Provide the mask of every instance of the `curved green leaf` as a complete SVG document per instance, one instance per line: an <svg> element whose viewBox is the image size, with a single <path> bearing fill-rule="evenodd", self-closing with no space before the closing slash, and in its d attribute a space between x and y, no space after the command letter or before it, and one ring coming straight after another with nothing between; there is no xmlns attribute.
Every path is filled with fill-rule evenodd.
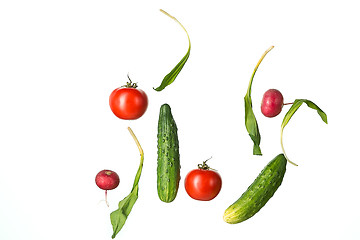
<svg viewBox="0 0 360 240"><path fill-rule="evenodd" d="M252 107L252 103L250 95L246 95L244 99L245 103L245 125L250 137L252 140L254 144L253 149L253 155L262 155L262 153L260 147L260 142L261 138L258 126L257 121L253 112Z"/></svg>
<svg viewBox="0 0 360 240"><path fill-rule="evenodd" d="M139 189L138 185L140 178L142 170L144 158L144 154L139 142L138 141L136 137L132 131L130 127L128 129L135 141L139 149L141 157L140 162L140 164L134 180L133 187L129 195L119 202L118 207L118 209L114 211L110 214L110 217L111 223L113 227L113 233L112 238L115 238L116 236L120 231L124 225L135 203L138 198L138 189Z"/></svg>
<svg viewBox="0 0 360 240"><path fill-rule="evenodd" d="M289 160L285 152L283 144L283 132L284 128L288 123L297 110L298 110L303 103L306 103L307 106L312 109L316 110L319 115L323 121L327 124L327 116L325 112L316 105L316 104L309 100L303 99L296 99L284 117L283 121L281 125L281 146L284 154L287 160L294 165L296 166L298 165Z"/></svg>
<svg viewBox="0 0 360 240"><path fill-rule="evenodd" d="M116 236L120 231L124 225L127 219L127 218L131 211L138 197L138 186L136 186L130 193L130 194L121 201L120 201L118 205L118 209L114 211L110 214L110 217L113 228L113 233L112 238L115 238Z"/></svg>
<svg viewBox="0 0 360 240"><path fill-rule="evenodd" d="M162 91L162 90L173 82L176 78L184 66L188 59L190 55L191 45L190 39L188 34L185 28L184 27L177 19L166 12L164 10L160 9L161 13L162 12L177 22L183 29L186 32L189 43L189 47L187 52L186 54L181 60L171 71L171 72L166 75L163 80L159 87L155 88L153 89L157 91Z"/></svg>
<svg viewBox="0 0 360 240"><path fill-rule="evenodd" d="M328 123L327 120L327 116L324 111L319 108L316 104L309 100L303 99L296 99L284 117L281 127L282 130L288 123L291 118L298 109L303 103L306 103L308 107L313 109L316 110L317 110L317 112L320 116L322 120L326 123Z"/></svg>
<svg viewBox="0 0 360 240"><path fill-rule="evenodd" d="M258 62L254 70L250 80L247 92L244 98L245 108L245 125L250 137L252 140L254 144L253 149L253 155L262 155L262 153L259 145L260 145L261 138L258 125L252 107L251 91L253 79L258 68L260 64L266 55L270 50L274 48L274 46L272 46L267 50L266 50Z"/></svg>

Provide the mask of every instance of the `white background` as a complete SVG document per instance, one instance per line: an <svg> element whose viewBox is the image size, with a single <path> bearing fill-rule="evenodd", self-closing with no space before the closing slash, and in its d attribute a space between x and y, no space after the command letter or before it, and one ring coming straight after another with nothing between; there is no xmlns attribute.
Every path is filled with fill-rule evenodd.
<svg viewBox="0 0 360 240"><path fill-rule="evenodd" d="M108 215L130 191L140 159L138 150L126 127L131 126L144 149L145 157L138 200L117 239L223 239L227 238L250 239L360 239L359 195L358 95L360 40L358 33L359 13L355 1L213 1L191 0L175 1L38 1L14 1L0 2L0 240L111 239L112 229ZM312 100L327 113L329 124L323 123L315 111L304 106L299 109L284 130L284 145L289 157L298 167L288 164L283 183L274 196L258 214L243 223L231 225L222 220L223 213L247 188L266 164L280 152L280 126L288 105L277 118L269 119L262 116L259 109L262 95L268 88L277 88L283 93L286 103L300 97ZM179 130L182 178L178 195L174 202L167 204L158 199L156 187L156 135L159 108L164 102L170 105ZM125 83L127 73L149 96L149 107L144 116L136 121L124 121L115 117L107 104L110 92ZM186 195L183 181L187 173L212 155L210 166L218 170L223 180L223 187L217 198L209 202L195 201ZM261 55L272 45L276 46L264 59L255 77L252 90L253 105L262 137L262 157L252 155L252 143L245 129L243 101L252 72ZM190 58L174 83L160 93L153 90L186 53L188 45L185 33L174 21L160 12L160 7L175 16L186 27L192 42ZM104 192L95 185L94 176L102 169L112 169L120 175L121 182L117 189L109 192L109 209L104 202Z"/></svg>

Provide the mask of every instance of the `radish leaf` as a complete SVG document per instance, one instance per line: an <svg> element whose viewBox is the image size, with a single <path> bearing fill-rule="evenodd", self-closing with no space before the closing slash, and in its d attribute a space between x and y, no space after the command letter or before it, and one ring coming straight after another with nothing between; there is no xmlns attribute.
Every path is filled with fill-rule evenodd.
<svg viewBox="0 0 360 240"><path fill-rule="evenodd" d="M113 233L112 238L115 238L118 233L119 233L126 221L128 216L130 213L138 197L138 189L139 189L138 185L140 178L142 170L144 157L144 154L140 144L137 139L130 127L127 128L134 139L138 147L141 156L140 163L138 170L136 174L132 189L129 195L119 202L118 207L118 209L114 211L110 214L110 217L111 223L113 227Z"/></svg>
<svg viewBox="0 0 360 240"><path fill-rule="evenodd" d="M296 99L284 117L281 127L282 131L285 126L286 126L293 115L303 103L306 103L308 107L313 109L317 111L321 118L326 124L327 122L327 116L324 112L324 111L319 108L316 104L309 100L303 99Z"/></svg>
<svg viewBox="0 0 360 240"><path fill-rule="evenodd" d="M163 80L160 86L156 88L153 89L157 91L162 91L162 90L173 82L176 78L184 66L188 59L190 55L191 45L190 39L188 34L185 28L184 27L177 19L166 12L164 10L160 9L161 13L162 12L177 22L183 29L186 32L189 43L189 47L187 52L186 54L181 60L171 71L171 72L166 75Z"/></svg>
<svg viewBox="0 0 360 240"><path fill-rule="evenodd" d="M285 151L283 145L283 131L285 126L287 125L291 118L294 114L299 108L303 103L306 103L308 107L312 109L317 110L317 112L320 116L323 121L327 124L327 116L325 112L316 105L316 104L309 100L303 99L296 99L284 117L283 121L281 125L281 146L284 154L287 160L294 165L298 166L297 165L289 160L285 153Z"/></svg>
<svg viewBox="0 0 360 240"><path fill-rule="evenodd" d="M260 142L261 138L258 125L252 107L251 91L253 79L258 68L260 64L266 55L273 47L272 45L268 50L266 50L258 62L254 70L250 80L247 92L244 98L245 106L245 125L250 137L252 140L254 144L253 149L253 155L262 155L262 153L260 147Z"/></svg>

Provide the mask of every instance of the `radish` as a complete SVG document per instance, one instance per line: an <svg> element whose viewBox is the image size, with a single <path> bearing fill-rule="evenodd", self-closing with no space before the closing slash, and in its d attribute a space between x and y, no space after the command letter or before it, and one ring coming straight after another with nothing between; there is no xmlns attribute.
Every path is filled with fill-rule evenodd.
<svg viewBox="0 0 360 240"><path fill-rule="evenodd" d="M98 187L103 190L105 190L105 201L108 206L109 206L107 199L107 190L111 190L116 188L119 185L120 181L118 174L116 172L109 170L102 170L97 174L95 178L95 182Z"/></svg>
<svg viewBox="0 0 360 240"><path fill-rule="evenodd" d="M264 93L263 98L261 104L261 112L262 112L264 116L271 118L276 116L282 111L282 107L285 105L294 104L292 103L285 103L284 105L283 96L279 90L275 89L269 89Z"/></svg>
<svg viewBox="0 0 360 240"><path fill-rule="evenodd" d="M284 104L283 100L283 96L279 90L275 89L269 89L264 93L263 98L261 104L261 111L265 117L274 117L278 115L281 111Z"/></svg>

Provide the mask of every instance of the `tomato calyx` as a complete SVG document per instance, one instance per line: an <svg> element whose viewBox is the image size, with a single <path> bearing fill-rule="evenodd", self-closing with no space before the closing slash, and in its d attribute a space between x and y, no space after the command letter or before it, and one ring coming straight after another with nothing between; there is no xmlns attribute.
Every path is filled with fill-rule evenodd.
<svg viewBox="0 0 360 240"><path fill-rule="evenodd" d="M210 158L204 161L203 162L202 164L198 164L198 169L205 170L209 170L218 171L214 169L209 167L207 164L207 161L211 159L213 157L210 157Z"/></svg>
<svg viewBox="0 0 360 240"><path fill-rule="evenodd" d="M127 76L129 80L130 81L125 84L126 85L124 85L120 87L127 88L137 88L138 87L137 83L133 83L129 76L129 74L127 74Z"/></svg>

